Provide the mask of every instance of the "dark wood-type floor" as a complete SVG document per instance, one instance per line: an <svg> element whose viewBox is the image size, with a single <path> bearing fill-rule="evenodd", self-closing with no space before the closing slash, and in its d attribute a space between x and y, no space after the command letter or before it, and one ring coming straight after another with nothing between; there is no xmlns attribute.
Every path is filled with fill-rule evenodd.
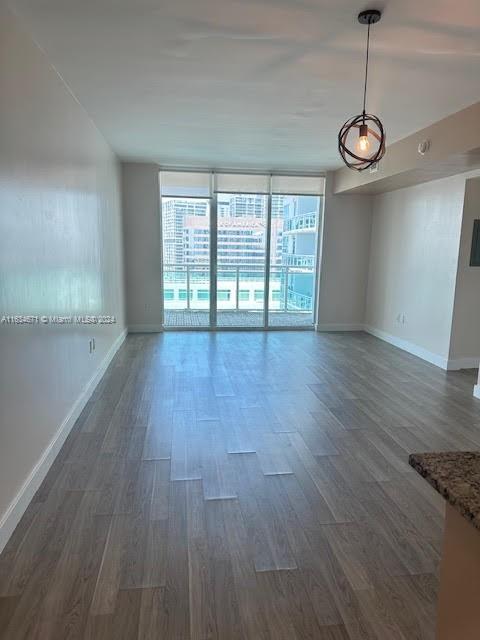
<svg viewBox="0 0 480 640"><path fill-rule="evenodd" d="M410 451L480 448L480 403L472 398L473 372L447 373L365 334L259 333L176 333L129 336L81 415L53 467L0 558L0 637L10 640L124 639L201 640L304 640L430 640L434 638L435 606L444 509L443 500L406 464Z"/></svg>

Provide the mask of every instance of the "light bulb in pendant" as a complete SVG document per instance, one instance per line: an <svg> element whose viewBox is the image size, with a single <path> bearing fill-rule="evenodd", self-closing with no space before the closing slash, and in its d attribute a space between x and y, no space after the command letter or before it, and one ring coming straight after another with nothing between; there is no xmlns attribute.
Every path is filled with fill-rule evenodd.
<svg viewBox="0 0 480 640"><path fill-rule="evenodd" d="M355 145L355 150L358 155L364 156L369 153L370 147L370 142L368 138L368 125L362 124L359 128L359 137Z"/></svg>

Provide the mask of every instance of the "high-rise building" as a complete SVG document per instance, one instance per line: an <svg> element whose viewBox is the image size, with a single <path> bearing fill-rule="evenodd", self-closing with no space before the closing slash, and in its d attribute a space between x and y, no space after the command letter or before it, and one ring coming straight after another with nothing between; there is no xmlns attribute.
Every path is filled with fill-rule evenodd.
<svg viewBox="0 0 480 640"><path fill-rule="evenodd" d="M218 217L217 227L218 261L219 265L250 265L263 266L266 247L266 217L267 201L265 196L258 194L220 194L217 205ZM210 223L205 202L195 203L195 201L182 199L169 199L165 213L165 240L168 245L168 257L172 259L174 264L205 264L209 262L209 246ZM272 218L271 263L280 265L282 261L282 237L283 223L279 214L278 196L276 202L276 214Z"/></svg>
<svg viewBox="0 0 480 640"><path fill-rule="evenodd" d="M164 255L163 259L165 264L172 265L180 265L185 263L184 236L185 219L197 218L202 222L204 227L208 229L209 213L209 206L208 201L202 200L183 198L162 198L162 213L163 223L162 227L163 239Z"/></svg>
<svg viewBox="0 0 480 640"><path fill-rule="evenodd" d="M290 307L296 309L312 309L314 293L314 278L316 249L319 200L317 196L284 196L283 209L284 222L282 238L283 242L282 253L282 264L289 269L285 272L288 289L288 302Z"/></svg>

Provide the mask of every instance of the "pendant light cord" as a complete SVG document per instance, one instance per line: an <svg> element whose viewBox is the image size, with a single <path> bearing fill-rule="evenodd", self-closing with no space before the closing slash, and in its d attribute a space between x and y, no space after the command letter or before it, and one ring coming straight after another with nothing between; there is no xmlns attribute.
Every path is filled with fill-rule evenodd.
<svg viewBox="0 0 480 640"><path fill-rule="evenodd" d="M368 74L369 52L370 29L370 21L368 22L367 41L366 57L365 74L364 90L363 105L363 116L365 116L366 112L366 100L367 86Z"/></svg>

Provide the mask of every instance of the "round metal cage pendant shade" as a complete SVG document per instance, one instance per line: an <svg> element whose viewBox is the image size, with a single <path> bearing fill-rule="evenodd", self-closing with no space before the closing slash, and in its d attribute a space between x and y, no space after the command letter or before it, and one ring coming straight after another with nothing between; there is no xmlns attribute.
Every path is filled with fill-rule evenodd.
<svg viewBox="0 0 480 640"><path fill-rule="evenodd" d="M338 150L345 164L350 168L359 171L363 171L382 159L385 153L385 133L384 128L379 118L372 114L366 113L366 100L368 73L370 26L380 21L381 13L377 10L367 10L362 12L357 16L360 23L368 26L366 54L365 75L363 98L363 112L347 120L341 128L338 137Z"/></svg>
<svg viewBox="0 0 480 640"><path fill-rule="evenodd" d="M350 168L362 171L379 161L385 155L385 134L383 126L378 117L372 114L361 114L353 117L346 121L340 130L338 137L338 146L339 152L345 164ZM356 143L360 135L362 125L366 125L369 142L369 148L367 154L357 150Z"/></svg>

